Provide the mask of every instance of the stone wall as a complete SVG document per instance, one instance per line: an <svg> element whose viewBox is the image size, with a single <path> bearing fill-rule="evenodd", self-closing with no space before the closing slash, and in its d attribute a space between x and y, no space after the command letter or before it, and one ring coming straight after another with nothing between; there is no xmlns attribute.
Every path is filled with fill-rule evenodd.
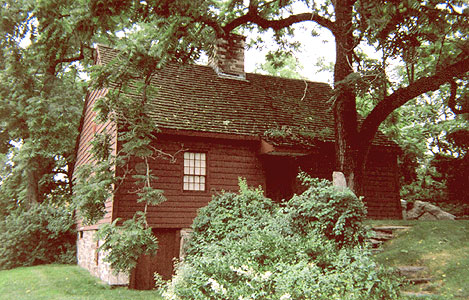
<svg viewBox="0 0 469 300"><path fill-rule="evenodd" d="M97 242L94 238L97 230L86 230L84 231L79 231L77 239L77 260L79 266L86 269L94 276L99 278L106 283L110 285L128 285L129 279L127 275L123 274L119 274L119 276L115 276L112 272L112 270L109 264L103 261L105 254L97 251L98 247L102 244L102 241Z"/></svg>

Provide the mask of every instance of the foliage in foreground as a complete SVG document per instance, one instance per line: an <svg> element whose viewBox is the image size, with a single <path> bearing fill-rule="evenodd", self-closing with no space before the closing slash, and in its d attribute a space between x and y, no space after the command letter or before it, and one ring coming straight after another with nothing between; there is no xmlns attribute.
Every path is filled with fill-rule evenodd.
<svg viewBox="0 0 469 300"><path fill-rule="evenodd" d="M28 300L92 300L117 300L121 299L126 300L130 299L135 300L143 299L148 300L163 300L157 291L139 291L131 290L121 287L111 287L101 282L96 278L90 275L88 271L77 266L61 265L40 265L42 266L24 267L0 271L0 298L5 299Z"/></svg>
<svg viewBox="0 0 469 300"><path fill-rule="evenodd" d="M307 180L308 189L281 206L264 197L261 189L249 189L245 182L241 182L239 194L225 193L215 196L208 206L202 209L193 223L193 235L185 259L176 266L176 274L172 281L167 284L164 296L168 299L398 299L398 281L387 271L377 266L371 258L370 253L363 241L366 232L361 224L365 214L365 210L360 200L348 190L340 191L324 181Z"/></svg>
<svg viewBox="0 0 469 300"><path fill-rule="evenodd" d="M4 218L0 220L0 269L8 269L20 266L29 266L56 262L61 263L75 263L75 242L76 236L74 228L74 219L71 212L68 208L60 207L56 207L44 203L35 205L28 210L20 209L16 209Z"/></svg>
<svg viewBox="0 0 469 300"><path fill-rule="evenodd" d="M134 218L123 222L122 226L117 226L118 218L110 224L103 224L98 231L97 239L104 241L99 249L107 254L104 260L112 266L114 274L121 272L128 274L136 267L138 259L141 255L153 254L156 253L158 246L157 238L152 233L151 227L146 229L143 216L139 218Z"/></svg>

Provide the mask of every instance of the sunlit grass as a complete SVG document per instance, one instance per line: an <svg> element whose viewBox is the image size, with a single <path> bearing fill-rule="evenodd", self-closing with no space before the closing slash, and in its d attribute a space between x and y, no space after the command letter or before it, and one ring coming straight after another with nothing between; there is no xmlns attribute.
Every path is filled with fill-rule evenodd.
<svg viewBox="0 0 469 300"><path fill-rule="evenodd" d="M376 259L380 262L389 266L418 265L427 267L427 272L426 276L432 277L433 281L425 285L421 288L415 287L410 287L410 290L440 294L442 297L434 297L428 299L469 299L469 220L459 220L457 221L385 221L373 222L373 224L383 225L383 224L406 225L412 225L411 229L400 231L398 237L386 243L384 247L384 251L376 255Z"/></svg>
<svg viewBox="0 0 469 300"><path fill-rule="evenodd" d="M122 287L116 288L112 288L93 277L85 270L77 266L63 265L44 265L42 266L29 267L0 271L0 299L12 299L16 300L29 299L57 299L64 300L71 299L75 300L90 299L149 299L162 300L157 291L133 291Z"/></svg>

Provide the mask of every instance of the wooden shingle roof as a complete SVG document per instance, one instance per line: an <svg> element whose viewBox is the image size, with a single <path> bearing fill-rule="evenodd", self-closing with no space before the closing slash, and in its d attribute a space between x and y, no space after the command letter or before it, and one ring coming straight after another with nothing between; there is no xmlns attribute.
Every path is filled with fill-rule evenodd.
<svg viewBox="0 0 469 300"><path fill-rule="evenodd" d="M313 140L316 138L322 141L334 141L334 120L331 108L330 98L332 90L329 84L248 73L245 81L227 78L219 77L211 67L192 64L169 64L157 71L151 84L158 89L157 96L151 99L150 105L151 109L149 113L154 119L160 128L182 130L240 135L268 137L269 133L284 132L297 137L306 137ZM97 47L98 63L107 64L118 55L118 51L102 45ZM393 145L382 134L378 134L374 144L379 145Z"/></svg>

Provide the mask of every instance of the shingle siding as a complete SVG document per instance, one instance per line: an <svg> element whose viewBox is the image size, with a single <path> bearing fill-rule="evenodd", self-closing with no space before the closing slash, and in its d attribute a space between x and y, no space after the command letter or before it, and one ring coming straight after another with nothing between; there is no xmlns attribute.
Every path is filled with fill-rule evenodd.
<svg viewBox="0 0 469 300"><path fill-rule="evenodd" d="M77 158L75 166L75 171L81 166L94 163L91 152L91 145L90 143L93 139L95 134L105 132L111 135L111 150L113 155L116 155L117 139L117 132L115 124L109 121L102 124L95 123L96 112L92 110L96 100L102 97L106 94L106 90L97 90L90 92L85 101L80 133L77 145ZM95 229L99 224L111 222L112 216L112 207L113 209L112 199L111 199L105 203L106 211L105 216L95 225L87 226L83 226L80 219L78 221L78 229L81 230Z"/></svg>
<svg viewBox="0 0 469 300"><path fill-rule="evenodd" d="M191 191L183 191L183 151L178 153L174 162L164 159L150 160L150 167L158 178L153 187L164 190L167 201L148 209L148 220L151 227L158 228L183 228L190 227L198 209L206 205L211 199L213 194L222 191L238 191L238 177L246 178L249 186L262 186L266 191L266 168L268 163L262 156L258 154L259 142L249 141L224 140L209 138L195 138L176 136L161 136L153 146L171 154L183 149L196 152L200 151L207 153L207 183L205 192ZM375 149L374 154L370 155L365 178L365 200L370 218L400 218L399 195L399 188L395 173L397 168L396 153ZM144 205L137 203L136 188L130 172L123 184L119 186L114 205L115 217L126 218L131 218L137 210L143 210ZM296 170L302 169L315 177L330 179L334 168L334 156L330 153L321 152L313 155L309 155L292 161ZM134 160L128 165L132 169L138 161ZM298 192L302 190L297 181L296 187Z"/></svg>
<svg viewBox="0 0 469 300"><path fill-rule="evenodd" d="M368 160L364 186L365 202L368 212L368 217L376 219L398 219L402 218L399 193L400 189L398 177L397 162L397 153L383 150L377 150L370 153Z"/></svg>
<svg viewBox="0 0 469 300"><path fill-rule="evenodd" d="M167 200L156 207L148 207L148 220L151 227L158 228L183 228L190 227L198 209L206 205L211 199L213 194L222 191L238 191L238 177L245 177L249 185L256 186L265 186L265 178L261 164L257 154L258 143L248 141L237 141L206 139L200 139L196 142L193 138L173 137L159 137L153 146L170 154L184 149L195 152L205 152L207 156L207 169L206 190L202 192L198 191L183 191L183 151L178 153L174 162L161 158L154 160L150 160L150 166L154 175L158 177L154 187L158 189L162 189ZM129 174L124 184L119 187L115 200L117 209L116 217L131 218L136 210L143 210L144 204L137 204L134 181ZM132 169L138 161L129 163Z"/></svg>
<svg viewBox="0 0 469 300"><path fill-rule="evenodd" d="M399 195L400 185L399 187L397 164L397 152L391 151L387 148L383 147L372 147L367 162L364 180L364 202L367 208L368 217L374 219L397 219L401 218L401 211ZM301 168L312 176L331 180L332 174L335 168L333 151L328 151L324 150L319 153L307 156L299 160L298 164Z"/></svg>

